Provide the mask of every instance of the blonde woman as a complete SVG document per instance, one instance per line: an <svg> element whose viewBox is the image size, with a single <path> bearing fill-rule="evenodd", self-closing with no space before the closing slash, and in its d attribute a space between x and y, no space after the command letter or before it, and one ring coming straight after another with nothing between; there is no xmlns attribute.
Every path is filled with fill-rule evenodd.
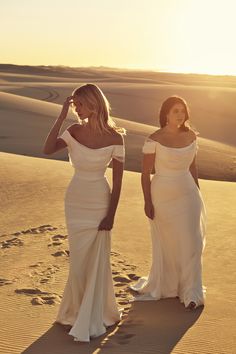
<svg viewBox="0 0 236 354"><path fill-rule="evenodd" d="M178 297L188 309L193 310L204 303L204 290L202 284L202 266L201 262L205 233L205 209L199 187L196 164L197 141L195 132L189 128L189 111L186 103L181 97L171 96L163 102L160 112L160 128L147 139L143 148L144 155L143 160L142 183L145 205L145 213L150 222L152 242L152 253L153 257L151 270L147 278L142 278L131 288L139 293L136 300L156 300L163 298ZM155 175L150 178L153 168L155 168Z"/></svg>
<svg viewBox="0 0 236 354"><path fill-rule="evenodd" d="M115 300L110 262L110 238L120 194L123 173L124 153L123 137L124 129L117 127L109 114L109 103L100 89L95 84L86 84L76 89L71 96L66 99L59 117L52 128L45 142L44 153L51 154L64 148L68 148L70 160L75 172L66 192L65 201L65 212L68 235L70 255L70 265L69 274L56 322L72 326L69 334L73 336L75 341L87 342L92 338L106 333L106 327L113 325L121 319ZM63 134L59 136L60 130L63 122L66 117L71 104L79 117L79 122L70 126ZM112 189L110 187L104 174L112 159L113 178Z"/></svg>

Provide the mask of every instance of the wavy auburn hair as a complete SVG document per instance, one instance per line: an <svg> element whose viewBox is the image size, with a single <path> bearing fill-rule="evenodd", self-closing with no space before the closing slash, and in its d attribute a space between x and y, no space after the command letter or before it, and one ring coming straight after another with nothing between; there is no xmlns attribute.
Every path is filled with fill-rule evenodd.
<svg viewBox="0 0 236 354"><path fill-rule="evenodd" d="M98 130L101 133L105 131L110 133L112 129L122 134L125 134L125 129L123 128L117 127L115 122L110 116L110 105L107 99L99 87L91 83L89 83L76 88L72 94L74 96L78 96L84 99L85 103L89 109L94 114L90 120L91 125L94 130Z"/></svg>
<svg viewBox="0 0 236 354"><path fill-rule="evenodd" d="M178 96L172 96L168 98L163 102L163 103L160 110L159 117L160 127L162 128L166 126L167 124L167 116L170 111L175 104L179 104L179 103L183 105L185 112L185 119L181 126L180 125L180 129L184 131L188 131L190 129L189 122L190 116L188 107L186 101L182 98ZM187 121L187 126L186 124Z"/></svg>

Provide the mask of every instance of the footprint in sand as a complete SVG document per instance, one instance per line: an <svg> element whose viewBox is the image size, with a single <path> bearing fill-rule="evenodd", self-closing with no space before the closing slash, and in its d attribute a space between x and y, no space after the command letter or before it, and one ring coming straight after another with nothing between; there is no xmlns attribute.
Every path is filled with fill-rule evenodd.
<svg viewBox="0 0 236 354"><path fill-rule="evenodd" d="M121 287L127 285L123 283L115 283L114 286L117 287Z"/></svg>
<svg viewBox="0 0 236 354"><path fill-rule="evenodd" d="M115 280L115 287L121 287L126 285L130 282L132 281L128 278L129 277L119 275L114 277L113 278L114 282Z"/></svg>
<svg viewBox="0 0 236 354"><path fill-rule="evenodd" d="M57 241L53 242L49 244L48 243L48 247L55 246L59 246L63 244L63 242L61 241Z"/></svg>
<svg viewBox="0 0 236 354"><path fill-rule="evenodd" d="M137 267L133 265L125 264L124 263L124 267L122 269L126 271L134 271Z"/></svg>
<svg viewBox="0 0 236 354"><path fill-rule="evenodd" d="M11 248L13 246L23 246L24 244L24 242L20 239L16 237L11 239L10 239L0 242L1 249L2 248Z"/></svg>
<svg viewBox="0 0 236 354"><path fill-rule="evenodd" d="M37 262L36 264L30 265L30 268L35 268L39 267L44 263L42 262Z"/></svg>
<svg viewBox="0 0 236 354"><path fill-rule="evenodd" d="M16 236L22 235L21 234L21 232L16 232L11 235Z"/></svg>
<svg viewBox="0 0 236 354"><path fill-rule="evenodd" d="M57 265L48 265L47 268L43 267L43 265L41 264L30 265L31 268L37 268L28 274L31 277L36 277L36 278L40 277L42 278L38 281L42 284L50 282L55 280L54 274L60 270L60 267Z"/></svg>
<svg viewBox="0 0 236 354"><path fill-rule="evenodd" d="M68 237L68 235L64 235L58 234L59 235L54 235L51 239L53 242L49 244L48 243L48 247L54 246L58 246L62 245L64 240Z"/></svg>
<svg viewBox="0 0 236 354"><path fill-rule="evenodd" d="M59 240L63 240L67 238L69 236L67 235L63 235L60 234L52 236L52 240L56 241Z"/></svg>
<svg viewBox="0 0 236 354"><path fill-rule="evenodd" d="M120 259L114 259L113 257L113 261L112 265L114 268L112 272L114 283L116 290L115 294L117 301L120 306L122 306L124 315L127 315L128 312L130 312L131 305L129 304L131 303L130 292L131 291L127 292L129 284L130 283L139 279L140 277L134 272L137 267L133 265L128 264L127 261ZM118 253L112 252L111 253L112 257L120 256ZM122 271L119 271L121 267Z"/></svg>
<svg viewBox="0 0 236 354"><path fill-rule="evenodd" d="M112 251L111 254L113 256L120 256L120 254L116 252Z"/></svg>
<svg viewBox="0 0 236 354"><path fill-rule="evenodd" d="M41 289L35 288L23 288L21 289L15 289L15 292L18 294L22 294L31 296L32 295L50 295L50 293L43 291L39 290Z"/></svg>
<svg viewBox="0 0 236 354"><path fill-rule="evenodd" d="M68 257L69 255L69 251L67 250L61 250L59 251L58 251L52 254L51 255L55 257L59 257L64 256Z"/></svg>
<svg viewBox="0 0 236 354"><path fill-rule="evenodd" d="M129 273L131 274L128 274L128 277L133 281L134 280L135 281L139 279L140 277L137 275L133 273Z"/></svg>
<svg viewBox="0 0 236 354"><path fill-rule="evenodd" d="M52 279L48 277L49 278L44 278L40 280L40 283L43 284L47 283Z"/></svg>
<svg viewBox="0 0 236 354"><path fill-rule="evenodd" d="M21 230L23 231L13 233L12 235L16 236L27 234L39 234L43 233L47 231L54 231L58 228L51 226L53 225L41 225L41 226L33 228L32 228L25 230Z"/></svg>
<svg viewBox="0 0 236 354"><path fill-rule="evenodd" d="M32 305L43 305L45 304L50 305L54 305L61 302L61 298L59 295L46 292L41 290L37 288L23 288L21 289L17 289L14 291L18 294L23 294L29 296L38 295L35 297L33 297L31 301Z"/></svg>
<svg viewBox="0 0 236 354"><path fill-rule="evenodd" d="M58 265L48 265L47 269L43 272L47 274L53 274L57 272L59 269L60 271L60 266Z"/></svg>
<svg viewBox="0 0 236 354"><path fill-rule="evenodd" d="M121 283L128 283L132 281L127 277L123 276L115 276L113 279L113 280L118 282Z"/></svg>
<svg viewBox="0 0 236 354"><path fill-rule="evenodd" d="M33 306L34 305L43 305L45 304L50 305L54 305L60 303L61 299L58 295L54 294L50 294L52 295L44 296L39 296L32 298L31 302Z"/></svg>
<svg viewBox="0 0 236 354"><path fill-rule="evenodd" d="M7 279L1 278L0 279L0 286L8 285L13 283L13 281Z"/></svg>
<svg viewBox="0 0 236 354"><path fill-rule="evenodd" d="M42 271L43 278L40 281L40 283L47 283L52 280L54 280L54 274L59 271L60 267L56 265L50 265L52 266L48 266L44 271Z"/></svg>
<svg viewBox="0 0 236 354"><path fill-rule="evenodd" d="M123 292L122 290L120 291L115 293L116 298L117 297L121 297L121 296Z"/></svg>

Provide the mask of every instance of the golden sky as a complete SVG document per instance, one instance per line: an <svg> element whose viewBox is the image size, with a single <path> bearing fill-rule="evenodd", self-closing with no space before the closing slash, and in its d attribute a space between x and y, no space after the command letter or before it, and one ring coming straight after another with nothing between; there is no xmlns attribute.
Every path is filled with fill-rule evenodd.
<svg viewBox="0 0 236 354"><path fill-rule="evenodd" d="M186 72L236 75L236 48L235 43L236 27L235 23L236 5L236 0L97 0L72 0L68 1L44 0L6 0L0 2L0 46L1 50L0 63L6 63L32 65L61 65L78 67L83 66L103 66L123 68L135 68L177 72Z"/></svg>

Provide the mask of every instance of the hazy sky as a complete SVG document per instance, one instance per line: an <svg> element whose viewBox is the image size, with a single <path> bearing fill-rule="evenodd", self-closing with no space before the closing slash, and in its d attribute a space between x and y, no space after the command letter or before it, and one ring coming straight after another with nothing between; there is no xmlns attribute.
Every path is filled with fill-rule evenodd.
<svg viewBox="0 0 236 354"><path fill-rule="evenodd" d="M236 0L104 0L72 0L68 1L52 0L0 0L0 63L7 63L33 65L103 66L130 68L152 69L164 71L230 74L236 75L236 47L235 43L236 31Z"/></svg>

